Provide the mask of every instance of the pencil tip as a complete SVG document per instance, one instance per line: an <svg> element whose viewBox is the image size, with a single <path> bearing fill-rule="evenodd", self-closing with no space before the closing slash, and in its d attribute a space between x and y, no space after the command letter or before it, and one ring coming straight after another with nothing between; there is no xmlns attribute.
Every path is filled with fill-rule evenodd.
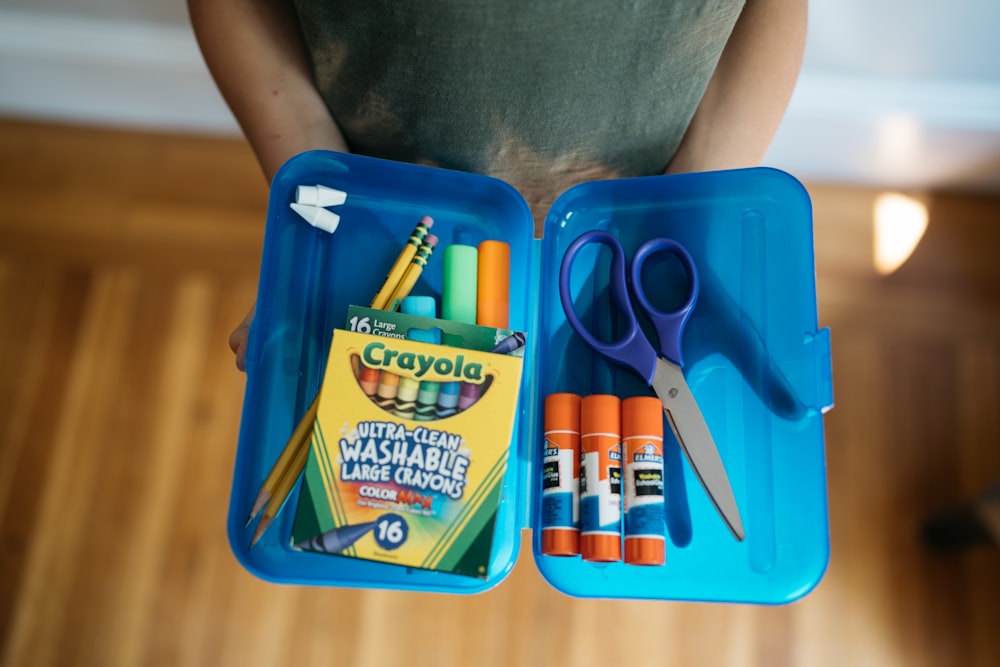
<svg viewBox="0 0 1000 667"><path fill-rule="evenodd" d="M253 506L248 515L245 527L248 527L253 520L265 507L271 498L271 494L265 487L260 490L256 498Z"/></svg>
<svg viewBox="0 0 1000 667"><path fill-rule="evenodd" d="M250 544L250 549L254 548L266 531L272 519L272 517L265 515L258 525Z"/></svg>

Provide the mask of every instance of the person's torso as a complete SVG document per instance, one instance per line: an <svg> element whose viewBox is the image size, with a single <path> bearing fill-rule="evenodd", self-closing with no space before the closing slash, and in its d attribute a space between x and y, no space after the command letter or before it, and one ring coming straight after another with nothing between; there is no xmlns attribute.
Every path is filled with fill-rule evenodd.
<svg viewBox="0 0 1000 667"><path fill-rule="evenodd" d="M535 187L545 192L593 178L660 174L675 152L696 109L742 7L743 0L619 0L615 1L519 0L296 0L302 29L313 63L317 84L352 151L373 156L488 174L506 179L524 192Z"/></svg>

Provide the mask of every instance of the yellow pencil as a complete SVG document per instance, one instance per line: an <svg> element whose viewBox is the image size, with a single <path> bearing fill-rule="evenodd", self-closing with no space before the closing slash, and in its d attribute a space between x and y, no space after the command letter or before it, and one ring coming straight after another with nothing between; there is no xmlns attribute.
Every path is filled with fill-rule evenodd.
<svg viewBox="0 0 1000 667"><path fill-rule="evenodd" d="M422 272L439 239L434 234L429 234L422 243L419 250L413 257L405 272L396 287L391 294L383 309L390 312L397 310L400 302L407 296L417 281Z"/></svg>
<svg viewBox="0 0 1000 667"><path fill-rule="evenodd" d="M251 550L264 534L283 504L298 478L299 474L304 467L308 457L310 439L306 438L302 444L296 448L290 465L281 476L272 496L269 500L250 544Z"/></svg>
<svg viewBox="0 0 1000 667"><path fill-rule="evenodd" d="M303 417L297 425L287 442L284 449L259 490L256 500L246 522L247 527L257 515L271 500L275 495L275 491L283 474L289 469L289 465L294 459L299 449L305 449L304 443L308 443L310 433L317 413L319 400L318 392Z"/></svg>
<svg viewBox="0 0 1000 667"><path fill-rule="evenodd" d="M370 305L371 308L383 310L391 303L390 297L409 267L413 258L417 253L433 224L433 219L428 216L423 216L414 229L399 255L390 269L385 280Z"/></svg>
<svg viewBox="0 0 1000 667"><path fill-rule="evenodd" d="M305 466L309 449L310 435L318 412L319 398L318 392L287 442L282 452L259 491L247 521L247 527L261 510L266 508L255 532L251 547L256 544L265 532L284 502ZM386 279L381 291L373 300L371 307L386 310L387 304L393 304L393 311L413 287L438 241L437 237L426 232L434 224L430 216L424 216L418 224ZM383 291L388 291L388 298L380 297ZM415 239L419 239L416 244L419 248L413 246ZM381 302L381 306L374 305Z"/></svg>

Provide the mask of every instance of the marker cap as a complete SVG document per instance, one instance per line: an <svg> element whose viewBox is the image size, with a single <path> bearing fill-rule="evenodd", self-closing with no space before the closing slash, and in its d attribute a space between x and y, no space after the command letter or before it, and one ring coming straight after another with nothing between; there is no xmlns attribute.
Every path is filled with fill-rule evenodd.
<svg viewBox="0 0 1000 667"><path fill-rule="evenodd" d="M407 314L431 318L436 318L436 298L429 296L408 296L400 302L400 312ZM406 334L409 339L429 343L439 343L440 328L427 329L410 328Z"/></svg>
<svg viewBox="0 0 1000 667"><path fill-rule="evenodd" d="M478 270L478 252L475 247L461 244L450 244L443 251L443 282L441 311L443 319L472 324L476 323L477 282Z"/></svg>
<svg viewBox="0 0 1000 667"><path fill-rule="evenodd" d="M509 326L510 257L510 246L505 242L494 240L488 240L481 243L478 247L477 325L505 328Z"/></svg>
<svg viewBox="0 0 1000 667"><path fill-rule="evenodd" d="M336 206L344 204L347 196L345 192L336 189L321 185L310 186L308 185L299 185L296 190L296 203L316 207Z"/></svg>
<svg viewBox="0 0 1000 667"><path fill-rule="evenodd" d="M408 296L401 301L400 310L402 313L432 318L436 317L436 301L434 297L428 296Z"/></svg>

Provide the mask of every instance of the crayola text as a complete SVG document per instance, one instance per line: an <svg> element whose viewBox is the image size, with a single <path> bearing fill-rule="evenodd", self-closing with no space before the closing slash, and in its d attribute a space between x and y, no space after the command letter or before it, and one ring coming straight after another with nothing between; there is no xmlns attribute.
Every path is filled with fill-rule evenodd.
<svg viewBox="0 0 1000 667"><path fill-rule="evenodd" d="M408 371L407 375L417 378L440 381L452 381L457 379L478 384L484 381L483 365L477 362L467 363L464 354L444 356L436 356L432 354L419 354L407 351L403 352L387 347L383 342L371 342L363 348L362 358L365 364L373 368L389 368L395 371Z"/></svg>

